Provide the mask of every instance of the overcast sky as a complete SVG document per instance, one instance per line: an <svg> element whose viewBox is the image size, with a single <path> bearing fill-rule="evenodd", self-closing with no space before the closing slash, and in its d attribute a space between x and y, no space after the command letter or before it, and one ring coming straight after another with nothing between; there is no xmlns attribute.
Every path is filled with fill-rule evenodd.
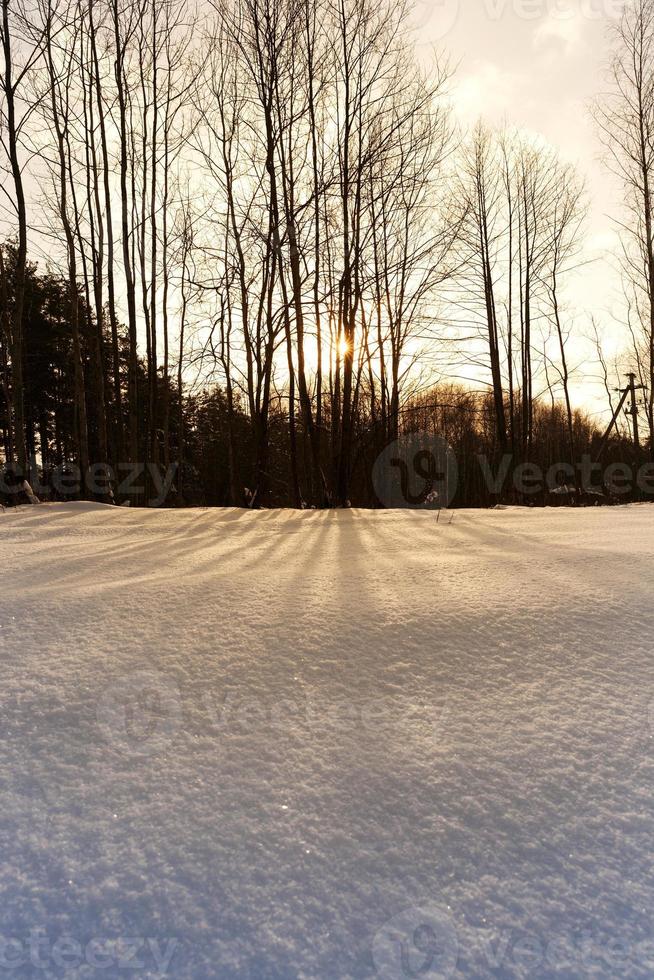
<svg viewBox="0 0 654 980"><path fill-rule="evenodd" d="M620 189L601 161L602 149L589 109L590 102L602 92L610 49L608 31L611 21L618 18L623 0L419 0L416 12L420 43L435 43L448 52L457 69L453 86L456 111L463 123L473 124L479 116L498 124L506 123L539 133L576 167L585 180L591 204L586 233L586 257L592 263L577 274L569 296L579 330L586 332L591 312L600 320L609 350L625 345L624 331L620 324L620 283L610 256L617 246L612 216L619 215ZM585 356L580 345L577 357Z"/></svg>

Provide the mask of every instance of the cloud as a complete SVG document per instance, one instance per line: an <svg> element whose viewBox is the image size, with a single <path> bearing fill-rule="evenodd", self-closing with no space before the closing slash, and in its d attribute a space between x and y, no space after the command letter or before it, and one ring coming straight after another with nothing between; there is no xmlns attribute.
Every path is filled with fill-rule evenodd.
<svg viewBox="0 0 654 980"><path fill-rule="evenodd" d="M582 40L583 17L579 8L554 6L539 23L533 35L533 45L538 50L549 48L553 46L558 49L557 53L561 54L561 48L567 55L578 47Z"/></svg>
<svg viewBox="0 0 654 980"><path fill-rule="evenodd" d="M516 92L525 92L526 80L519 73L507 71L488 61L478 61L472 71L462 76L456 85L455 102L457 113L463 122L473 122L480 117L487 118L489 122L501 123L503 119L512 115L516 104Z"/></svg>

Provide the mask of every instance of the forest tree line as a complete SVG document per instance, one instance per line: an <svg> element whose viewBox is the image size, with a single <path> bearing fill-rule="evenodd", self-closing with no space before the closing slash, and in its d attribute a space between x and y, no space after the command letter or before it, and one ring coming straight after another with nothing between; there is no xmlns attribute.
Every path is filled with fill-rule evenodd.
<svg viewBox="0 0 654 980"><path fill-rule="evenodd" d="M358 0L230 0L199 12L185 0L0 0L2 184L6 237L0 248L0 431L5 467L45 484L54 469L106 467L117 500L119 467L141 463L175 473L165 502L311 506L375 505L370 473L375 457L407 428L439 433L450 441L464 472L457 503L491 503L472 462L480 454L495 462L508 453L515 464L575 461L598 445L599 427L573 408L572 322L564 291L580 260L586 202L582 180L553 150L521 134L478 125L470 135L458 131L451 110L451 73L442 55L425 62L416 55L409 7ZM614 97L598 107L599 127L623 180L629 209L624 256L630 351L644 385L648 452L654 444L650 381L654 380L654 272L650 180L654 120L651 4L642 2L615 30ZM631 453L620 428L606 458ZM609 400L612 379L598 343ZM31 255L38 245L46 254L36 267ZM474 390L454 379L473 375Z"/></svg>

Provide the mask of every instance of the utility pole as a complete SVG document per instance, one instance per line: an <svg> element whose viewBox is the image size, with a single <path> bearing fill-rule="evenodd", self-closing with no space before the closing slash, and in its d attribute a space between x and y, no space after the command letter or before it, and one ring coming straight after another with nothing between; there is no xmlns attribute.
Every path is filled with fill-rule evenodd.
<svg viewBox="0 0 654 980"><path fill-rule="evenodd" d="M638 410L636 398L636 391L645 388L642 384L635 385L635 374L631 372L626 375L629 380L628 390L630 395L630 407L625 410L625 414L632 416L632 425L634 446L637 454L640 454L640 448L638 428Z"/></svg>
<svg viewBox="0 0 654 980"><path fill-rule="evenodd" d="M639 454L640 450L638 427L638 410L636 398L636 391L646 388L643 384L635 384L636 374L630 371L626 376L629 380L629 384L624 389L615 389L621 396L610 422L600 442L596 455L596 460L599 461L607 445L610 434L621 410L628 396L630 396L630 407L625 410L625 414L631 416L632 420L632 429L634 446L637 454Z"/></svg>

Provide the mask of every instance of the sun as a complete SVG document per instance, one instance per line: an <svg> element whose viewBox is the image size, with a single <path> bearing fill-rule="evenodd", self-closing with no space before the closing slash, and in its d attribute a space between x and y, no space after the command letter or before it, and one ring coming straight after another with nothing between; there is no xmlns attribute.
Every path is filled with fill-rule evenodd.
<svg viewBox="0 0 654 980"><path fill-rule="evenodd" d="M338 352L341 359L343 359L347 355L350 350L350 346L346 338L341 338L338 344Z"/></svg>

